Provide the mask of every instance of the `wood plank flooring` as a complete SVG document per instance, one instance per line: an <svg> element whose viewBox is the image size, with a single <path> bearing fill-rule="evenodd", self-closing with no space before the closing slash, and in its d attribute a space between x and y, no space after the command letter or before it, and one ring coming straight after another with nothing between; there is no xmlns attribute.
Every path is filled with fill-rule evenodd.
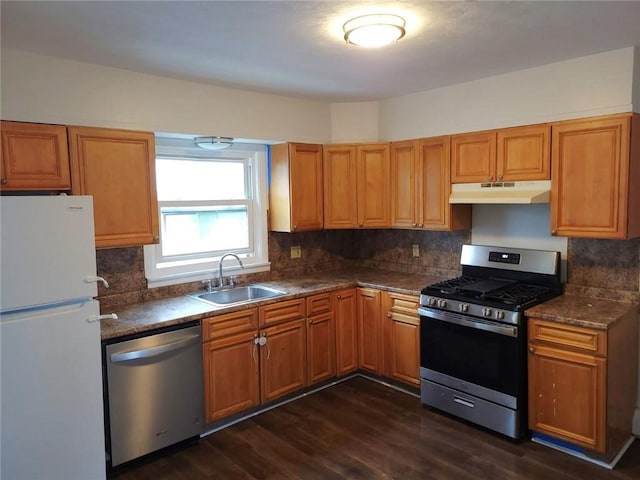
<svg viewBox="0 0 640 480"><path fill-rule="evenodd" d="M205 437L195 443L149 456L111 474L111 478L120 480L207 479L269 480L274 479L326 479L523 480L640 480L640 440L636 440L613 471L531 442L516 442L422 407L419 399L361 377L357 377L271 410Z"/></svg>

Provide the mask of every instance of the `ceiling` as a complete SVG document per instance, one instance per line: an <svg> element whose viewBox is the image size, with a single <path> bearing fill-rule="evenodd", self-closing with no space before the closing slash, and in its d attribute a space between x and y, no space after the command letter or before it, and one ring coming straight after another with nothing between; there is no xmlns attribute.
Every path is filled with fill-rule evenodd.
<svg viewBox="0 0 640 480"><path fill-rule="evenodd" d="M578 1L549 2L531 1L454 1L442 2L420 1L373 2L353 1L69 1L15 1L1 0L1 46L86 62L217 85L331 102L371 101L398 96L578 57L640 44L640 2ZM344 43L342 25L348 18L373 11L402 13L407 20L407 35L396 44L379 49L363 49Z"/></svg>

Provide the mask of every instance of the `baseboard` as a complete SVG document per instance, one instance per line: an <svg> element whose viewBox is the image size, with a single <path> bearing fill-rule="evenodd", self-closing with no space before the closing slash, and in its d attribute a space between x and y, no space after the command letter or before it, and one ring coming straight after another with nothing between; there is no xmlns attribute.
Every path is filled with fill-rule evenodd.
<svg viewBox="0 0 640 480"><path fill-rule="evenodd" d="M573 446L565 442L559 441L545 435L541 435L534 432L532 435L531 441L554 449L581 459L608 469L613 469L617 463L634 441L635 437L631 436L610 463L605 462L591 457L585 454L580 447Z"/></svg>

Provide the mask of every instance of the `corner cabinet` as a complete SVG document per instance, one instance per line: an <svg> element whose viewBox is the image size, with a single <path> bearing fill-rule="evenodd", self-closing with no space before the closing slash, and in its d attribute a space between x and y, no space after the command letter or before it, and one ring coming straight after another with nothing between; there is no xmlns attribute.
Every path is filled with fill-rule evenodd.
<svg viewBox="0 0 640 480"><path fill-rule="evenodd" d="M391 142L391 226L395 228L403 228L433 230L450 230L469 229L471 225L471 205L451 205L449 201L450 191L450 136L411 141Z"/></svg>
<svg viewBox="0 0 640 480"><path fill-rule="evenodd" d="M528 328L529 344L528 370L529 374L529 425L530 429L609 456L614 455L621 449L631 436L631 425L636 399L638 328L636 311L620 319L606 330L590 328L533 318L529 318Z"/></svg>
<svg viewBox="0 0 640 480"><path fill-rule="evenodd" d="M388 143L376 143L372 144L344 145L324 145L324 182L325 228L330 229L353 228L386 228L390 226L390 160Z"/></svg>
<svg viewBox="0 0 640 480"><path fill-rule="evenodd" d="M158 211L155 175L155 139L153 133L147 132L85 127L67 127L72 173L72 194L93 196L96 248L131 246L158 243Z"/></svg>
<svg viewBox="0 0 640 480"><path fill-rule="evenodd" d="M323 226L323 219L322 146L313 144L291 143L272 145L271 150L270 221L270 230L281 232L293 232L315 230L321 230Z"/></svg>
<svg viewBox="0 0 640 480"><path fill-rule="evenodd" d="M33 123L2 121L0 125L1 129L0 172L0 191L67 191L71 189L71 180L70 167L67 143L67 131L65 126Z"/></svg>
<svg viewBox="0 0 640 480"><path fill-rule="evenodd" d="M505 181L540 180L548 180L550 176L550 126L546 124L518 127L489 131L455 135L451 136L452 174L452 183L500 182Z"/></svg>
<svg viewBox="0 0 640 480"><path fill-rule="evenodd" d="M640 114L627 114L556 123L552 127L552 162L551 227L553 235L572 237L626 239L640 236L640 165Z"/></svg>
<svg viewBox="0 0 640 480"><path fill-rule="evenodd" d="M384 314L384 337L386 344L384 349L386 361L385 375L391 378L416 387L420 387L420 335L419 330L420 318L417 312L419 305L419 297L391 292L382 292L382 306Z"/></svg>
<svg viewBox="0 0 640 480"><path fill-rule="evenodd" d="M382 321L381 298L382 292L371 288L357 288L358 319L359 357L359 367L369 372L381 375L384 374L383 328Z"/></svg>

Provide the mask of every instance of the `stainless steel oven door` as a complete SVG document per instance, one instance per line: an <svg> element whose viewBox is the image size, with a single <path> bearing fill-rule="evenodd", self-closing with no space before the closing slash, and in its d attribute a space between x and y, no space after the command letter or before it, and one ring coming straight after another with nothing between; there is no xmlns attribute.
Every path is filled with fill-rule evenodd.
<svg viewBox="0 0 640 480"><path fill-rule="evenodd" d="M517 397L522 397L525 375L524 339L519 336L519 327L460 314L424 307L417 310L421 318L420 330L421 342L421 376L425 379L490 401L514 409L519 408Z"/></svg>

